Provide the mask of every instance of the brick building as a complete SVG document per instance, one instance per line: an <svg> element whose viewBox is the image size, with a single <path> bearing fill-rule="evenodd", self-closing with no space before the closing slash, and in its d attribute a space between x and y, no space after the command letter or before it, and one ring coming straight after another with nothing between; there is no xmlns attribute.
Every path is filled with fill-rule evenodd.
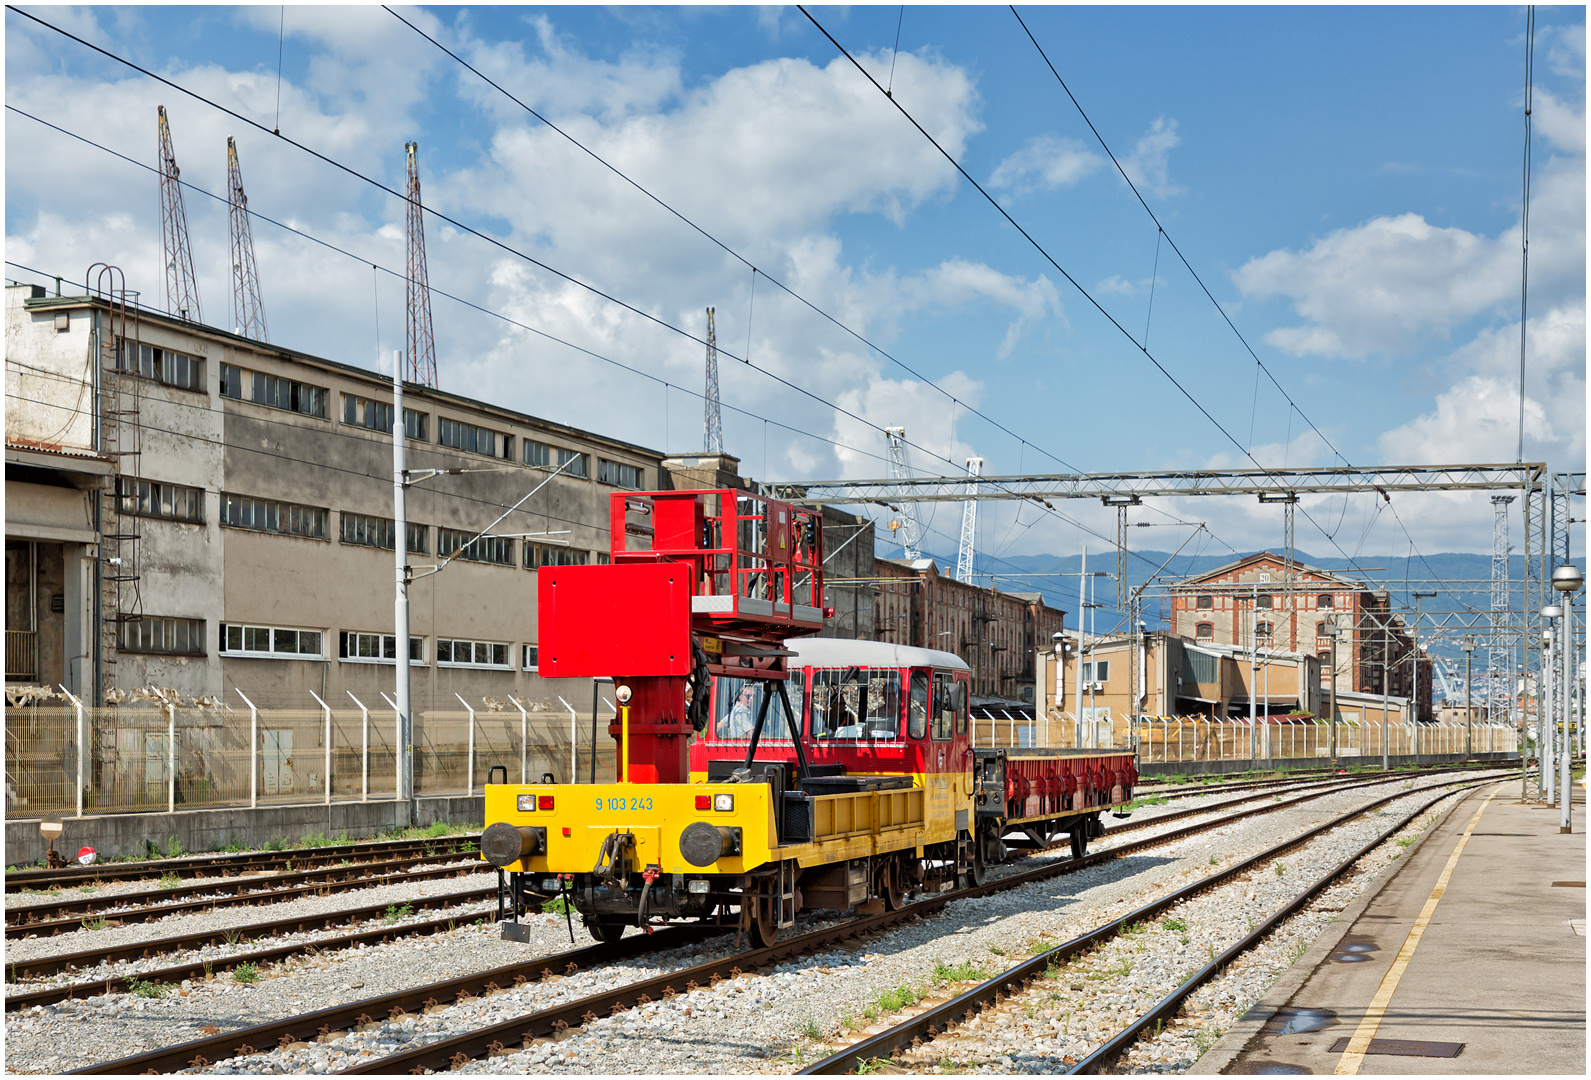
<svg viewBox="0 0 1591 1080"><path fill-rule="evenodd" d="M1414 686L1414 642L1401 617L1392 613L1388 591L1331 572L1295 562L1290 604L1285 559L1269 552L1261 552L1184 580L1170 588L1173 631L1200 644L1314 653L1321 661L1323 686L1331 682L1332 641L1325 631L1328 619L1334 617L1338 628L1335 675L1336 691L1407 697L1417 689L1420 720L1431 721L1431 660L1421 653L1418 687Z"/></svg>

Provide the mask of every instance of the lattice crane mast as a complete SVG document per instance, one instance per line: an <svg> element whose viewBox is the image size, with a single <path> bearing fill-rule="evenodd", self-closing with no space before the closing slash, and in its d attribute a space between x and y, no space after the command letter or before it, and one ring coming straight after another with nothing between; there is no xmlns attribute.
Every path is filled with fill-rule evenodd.
<svg viewBox="0 0 1591 1080"><path fill-rule="evenodd" d="M417 142L405 143L407 158L407 264L405 341L407 362L405 378L412 383L434 388L438 385L423 228L422 205L417 163ZM402 418L395 418L396 423L402 423Z"/></svg>
<svg viewBox="0 0 1591 1080"><path fill-rule="evenodd" d="M241 336L261 342L269 340L252 240L252 234L238 156L234 138L229 135L227 144L230 241L232 261L233 311L236 332Z"/></svg>
<svg viewBox="0 0 1591 1080"><path fill-rule="evenodd" d="M968 485L967 493L969 497L964 506L956 575L956 580L969 584L972 579L979 486L975 480ZM969 457L967 461L968 475L975 478L981 475L984 461L981 457Z"/></svg>
<svg viewBox="0 0 1591 1080"><path fill-rule="evenodd" d="M892 530L898 528L903 545L905 559L914 560L921 558L920 543L920 531L913 502L906 501L898 504L897 516L891 523ZM905 427L891 427L885 429L892 472L897 481L906 481L910 475L906 456ZM901 495L906 493L903 488L897 490Z"/></svg>
<svg viewBox="0 0 1591 1080"><path fill-rule="evenodd" d="M163 106L157 106L157 150L159 162L163 252L165 269L166 305L168 313L195 322L202 322L198 291L181 187L167 115Z"/></svg>
<svg viewBox="0 0 1591 1080"><path fill-rule="evenodd" d="M723 442L718 371L718 351L716 345L715 322L715 309L709 306L706 310L707 321L706 332L706 387L704 399L705 452L711 454L723 454Z"/></svg>

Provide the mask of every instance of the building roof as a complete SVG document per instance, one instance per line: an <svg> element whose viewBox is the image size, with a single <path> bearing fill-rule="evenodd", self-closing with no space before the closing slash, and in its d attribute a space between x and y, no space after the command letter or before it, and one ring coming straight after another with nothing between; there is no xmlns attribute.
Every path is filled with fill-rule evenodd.
<svg viewBox="0 0 1591 1080"><path fill-rule="evenodd" d="M1187 577L1171 585L1172 589L1185 588L1211 580L1248 566L1263 562L1272 562L1285 568L1286 561L1282 556L1266 551L1261 551L1205 572ZM1358 590L1371 591L1366 583L1347 578L1330 571L1299 562L1295 559L1292 564L1302 574Z"/></svg>

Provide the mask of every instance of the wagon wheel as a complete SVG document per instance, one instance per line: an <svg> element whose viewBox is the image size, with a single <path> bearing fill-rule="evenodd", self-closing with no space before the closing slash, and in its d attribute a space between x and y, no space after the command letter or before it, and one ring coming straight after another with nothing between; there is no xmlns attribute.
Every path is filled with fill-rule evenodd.
<svg viewBox="0 0 1591 1080"><path fill-rule="evenodd" d="M761 948L771 946L777 940L779 929L775 912L776 899L771 897L758 896L746 901L752 905L749 932L750 941L754 947Z"/></svg>
<svg viewBox="0 0 1591 1080"><path fill-rule="evenodd" d="M898 910L905 905L907 890L903 875L895 862L891 861L884 866L880 890L887 911Z"/></svg>
<svg viewBox="0 0 1591 1080"><path fill-rule="evenodd" d="M1079 818L1071 825L1070 834L1071 851L1073 859L1082 859L1086 853L1087 837L1087 818Z"/></svg>
<svg viewBox="0 0 1591 1080"><path fill-rule="evenodd" d="M624 924L604 922L589 923L587 929L597 941L607 944L617 942L623 934L625 928Z"/></svg>

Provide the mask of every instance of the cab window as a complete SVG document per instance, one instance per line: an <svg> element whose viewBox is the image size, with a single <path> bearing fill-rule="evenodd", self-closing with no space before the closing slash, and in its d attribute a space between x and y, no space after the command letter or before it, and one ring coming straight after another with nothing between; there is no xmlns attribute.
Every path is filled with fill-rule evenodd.
<svg viewBox="0 0 1591 1080"><path fill-rule="evenodd" d="M810 734L815 738L859 738L863 727L864 687L858 680L857 669L816 669L812 676Z"/></svg>
<svg viewBox="0 0 1591 1080"><path fill-rule="evenodd" d="M946 672L935 672L933 676L933 707L930 722L930 733L933 740L942 741L951 739L955 722L955 711L952 698L952 677Z"/></svg>
<svg viewBox="0 0 1591 1080"><path fill-rule="evenodd" d="M748 741L765 694L772 695L762 735L763 739L788 740L790 735L776 685L770 681L717 677L712 730L717 740ZM793 677L785 687L798 718L801 711L801 680Z"/></svg>
<svg viewBox="0 0 1591 1080"><path fill-rule="evenodd" d="M968 683L961 681L953 681L950 687L951 707L955 717L956 732L960 735L966 735L968 726L968 718L967 697Z"/></svg>
<svg viewBox="0 0 1591 1080"><path fill-rule="evenodd" d="M927 672L916 671L911 674L908 733L912 739L922 739L927 735L930 700L930 681Z"/></svg>

